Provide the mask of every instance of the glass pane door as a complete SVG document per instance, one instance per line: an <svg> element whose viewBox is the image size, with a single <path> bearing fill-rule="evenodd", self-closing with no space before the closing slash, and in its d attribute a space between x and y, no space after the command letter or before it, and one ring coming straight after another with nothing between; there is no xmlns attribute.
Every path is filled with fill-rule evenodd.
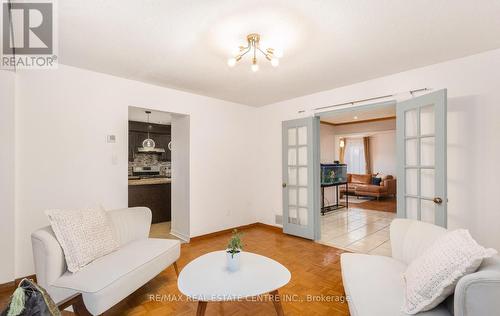
<svg viewBox="0 0 500 316"><path fill-rule="evenodd" d="M398 103L397 108L398 167L398 216L424 221L446 227L447 223L446 202L446 90L441 90L429 94Z"/></svg>
<svg viewBox="0 0 500 316"><path fill-rule="evenodd" d="M319 126L319 118L307 118L283 122L283 222L284 232L306 238L314 239L314 211L317 206L316 199L312 197L315 195L314 187L319 175L319 170L315 173L315 152L317 146L313 146L314 138L315 126Z"/></svg>

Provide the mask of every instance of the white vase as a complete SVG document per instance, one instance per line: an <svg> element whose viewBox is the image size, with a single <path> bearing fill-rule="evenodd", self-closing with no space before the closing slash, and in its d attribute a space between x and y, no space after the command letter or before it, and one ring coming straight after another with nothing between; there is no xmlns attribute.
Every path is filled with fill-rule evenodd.
<svg viewBox="0 0 500 316"><path fill-rule="evenodd" d="M233 254L229 252L226 252L227 262L227 269L232 272L239 270L240 262L240 258L241 252L238 252Z"/></svg>

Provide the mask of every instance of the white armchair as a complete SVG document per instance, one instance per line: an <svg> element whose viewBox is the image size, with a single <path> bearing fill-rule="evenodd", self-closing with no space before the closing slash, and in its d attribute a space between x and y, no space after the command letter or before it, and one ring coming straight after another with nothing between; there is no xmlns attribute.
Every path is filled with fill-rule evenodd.
<svg viewBox="0 0 500 316"><path fill-rule="evenodd" d="M351 315L356 316L378 316L405 315L401 310L404 299L404 289L401 275L406 269L407 265L424 251L438 238L447 231L443 228L430 224L412 220L402 219L396 219L391 224L390 231L392 251L392 257L346 253L342 254L341 260L343 283L348 298ZM417 314L422 316L437 315L473 316L478 315L495 315L500 309L500 257L495 257L484 260L478 271L460 279L455 289L455 294L451 296L444 302L432 310Z"/></svg>
<svg viewBox="0 0 500 316"><path fill-rule="evenodd" d="M99 315L132 293L168 267L176 262L180 255L180 244L179 240L157 239L148 238L151 222L151 211L144 207L109 211L108 215L120 245L119 249L94 261L75 274L67 271L63 252L50 226L42 228L32 234L32 244L37 282L46 289L55 302L64 301L78 293L82 294L84 305L91 314Z"/></svg>

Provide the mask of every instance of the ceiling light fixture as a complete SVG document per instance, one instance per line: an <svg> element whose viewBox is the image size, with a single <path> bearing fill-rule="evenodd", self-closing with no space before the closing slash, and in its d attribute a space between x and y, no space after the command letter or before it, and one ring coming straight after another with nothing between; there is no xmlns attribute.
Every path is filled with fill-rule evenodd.
<svg viewBox="0 0 500 316"><path fill-rule="evenodd" d="M264 51L259 47L260 39L260 35L256 33L251 34L247 35L247 46L240 46L238 55L234 57L229 59L227 63L229 67L234 67L237 62L241 60L243 56L250 52L253 53L251 70L256 73L259 69L259 65L257 63L257 52L262 53L269 62L270 60L272 67L277 67L279 64L279 59L274 56L274 48L268 48Z"/></svg>
<svg viewBox="0 0 500 316"><path fill-rule="evenodd" d="M154 140L150 138L150 132L149 132L152 126L150 124L150 117L151 111L145 111L145 112L147 115L147 121L148 125L147 132L147 139L143 140L142 145L144 149L147 149L152 150L155 148L155 144Z"/></svg>

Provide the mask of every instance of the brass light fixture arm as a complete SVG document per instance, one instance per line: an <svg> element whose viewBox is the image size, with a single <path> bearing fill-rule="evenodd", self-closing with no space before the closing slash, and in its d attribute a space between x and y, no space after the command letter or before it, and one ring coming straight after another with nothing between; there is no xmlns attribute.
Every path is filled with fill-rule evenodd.
<svg viewBox="0 0 500 316"><path fill-rule="evenodd" d="M253 66L257 64L257 51L263 54L268 61L272 61L274 56L274 49L268 47L265 51L260 48L260 35L256 33L252 33L247 36L247 47L240 46L240 50L239 54L234 57L237 62L241 60L243 56L244 56L250 52L254 53L253 54L252 61ZM234 61L233 63L231 66L234 66ZM273 66L275 66L276 66L273 62Z"/></svg>
<svg viewBox="0 0 500 316"><path fill-rule="evenodd" d="M236 58L237 62L238 61L245 55L249 52L250 52L251 48L252 47L247 46L249 47L244 48L245 51L244 52L239 54Z"/></svg>

